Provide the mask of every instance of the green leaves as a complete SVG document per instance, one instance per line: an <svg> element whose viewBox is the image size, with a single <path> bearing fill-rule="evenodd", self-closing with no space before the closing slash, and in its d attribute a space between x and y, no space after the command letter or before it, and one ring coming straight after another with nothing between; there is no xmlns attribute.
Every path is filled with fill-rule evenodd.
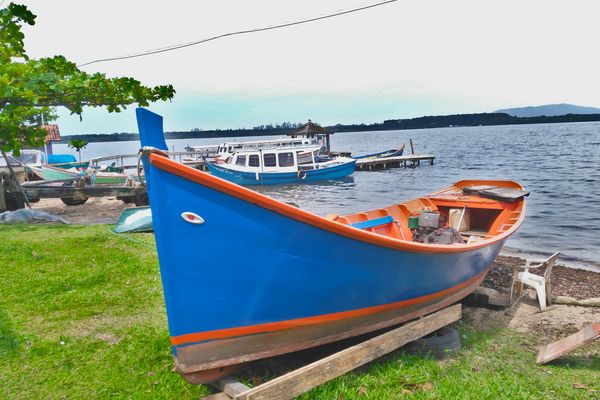
<svg viewBox="0 0 600 400"><path fill-rule="evenodd" d="M5 62L12 57L19 57L27 59L23 43L24 35L21 31L21 24L34 25L36 16L28 10L26 6L10 3L6 8L0 10L0 61Z"/></svg>
<svg viewBox="0 0 600 400"><path fill-rule="evenodd" d="M71 148L72 148L79 152L80 150L85 148L87 146L88 142L82 139L73 139L75 140L70 140L68 143L68 147Z"/></svg>
<svg viewBox="0 0 600 400"><path fill-rule="evenodd" d="M10 3L8 7L7 7L9 11L13 16L30 25L34 25L36 16L30 11L29 11L25 5L21 5Z"/></svg>
<svg viewBox="0 0 600 400"><path fill-rule="evenodd" d="M81 118L83 107L104 107L109 112L119 112L131 104L146 106L151 102L171 100L176 92L172 85L149 87L143 86L138 80L129 77L107 78L105 74L98 73L90 74L78 69L76 64L59 55L35 60L27 59L23 45L24 36L20 28L24 24L34 25L36 16L24 6L11 3L5 8L0 10L0 145L7 151L16 151L25 146L39 146L44 143L45 131L39 128L42 119L48 122L55 119L54 108L62 105Z"/></svg>

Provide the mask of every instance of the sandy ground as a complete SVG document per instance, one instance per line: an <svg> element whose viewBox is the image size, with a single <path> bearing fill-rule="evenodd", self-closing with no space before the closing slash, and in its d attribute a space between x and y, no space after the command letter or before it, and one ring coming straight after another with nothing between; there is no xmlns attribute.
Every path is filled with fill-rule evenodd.
<svg viewBox="0 0 600 400"><path fill-rule="evenodd" d="M541 312L532 291L512 309L498 311L472 307L465 308L463 318L465 322L477 328L488 329L498 327L507 327L521 333L534 333L532 347L549 343L573 333L593 322L600 322L600 307L585 307L566 305L553 305ZM123 209L136 206L132 204L126 204L115 198L91 198L82 206L66 206L58 199L44 199L32 205L36 209L59 215L71 224L110 224L115 223ZM552 270L553 288L553 295L569 296L578 299L600 297L600 274L588 271L578 270L558 265ZM518 257L506 256L499 256L482 285L499 291L507 296L512 278L513 265L524 265L524 260ZM588 357L600 357L600 339L576 353Z"/></svg>
<svg viewBox="0 0 600 400"><path fill-rule="evenodd" d="M474 327L488 329L502 327L508 327L520 333L533 332L540 342L550 342L576 332L584 326L600 320L600 307L586 307L566 305L552 305L547 307L545 311L541 312L537 301L532 292L511 309L497 311L475 307L465 307L463 319Z"/></svg>
<svg viewBox="0 0 600 400"><path fill-rule="evenodd" d="M42 199L37 203L32 204L33 209L47 212L62 217L68 222L74 224L114 224L123 210L129 207L135 207L135 204L127 204L113 197L93 197L88 199L85 204L77 206L68 206L62 203L61 199Z"/></svg>

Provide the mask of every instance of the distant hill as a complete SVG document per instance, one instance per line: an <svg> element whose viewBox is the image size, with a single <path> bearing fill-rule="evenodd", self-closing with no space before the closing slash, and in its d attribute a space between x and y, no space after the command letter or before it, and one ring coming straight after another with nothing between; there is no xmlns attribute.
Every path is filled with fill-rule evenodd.
<svg viewBox="0 0 600 400"><path fill-rule="evenodd" d="M526 117L549 116L555 116L571 114L600 114L600 108L588 107L562 103L563 104L553 104L537 106L531 106L519 108L513 108L496 110L495 113L505 113L517 117Z"/></svg>
<svg viewBox="0 0 600 400"><path fill-rule="evenodd" d="M389 130L442 128L447 127L505 125L524 124L561 123L600 121L600 112L595 114L572 114L553 116L521 117L512 116L506 113L488 113L433 116L427 116L409 119L402 119L386 120L380 123L343 125L339 124L327 127L332 133L345 132L359 132ZM285 124L274 126L270 124L252 128L217 130L199 130L172 132L165 132L165 138L171 139L214 138L232 137L286 135L295 128ZM138 133L114 133L112 134L86 134L62 136L61 142L66 143L75 139L82 139L88 142L106 142L138 140Z"/></svg>

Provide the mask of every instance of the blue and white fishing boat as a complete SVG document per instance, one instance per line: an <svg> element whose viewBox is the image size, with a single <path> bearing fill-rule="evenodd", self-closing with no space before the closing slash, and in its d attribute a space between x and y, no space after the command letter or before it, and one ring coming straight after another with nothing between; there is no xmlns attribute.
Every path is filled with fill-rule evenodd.
<svg viewBox="0 0 600 400"><path fill-rule="evenodd" d="M350 175L354 171L356 160L346 157L338 157L326 160L320 160L318 156L321 147L313 145L299 145L290 147L276 146L265 146L241 150L229 157L227 163L213 163L207 162L206 164L212 174L221 178L240 185L268 185L290 183L300 183L311 182L319 180L336 179Z"/></svg>
<svg viewBox="0 0 600 400"><path fill-rule="evenodd" d="M169 159L163 135L162 117L144 109L137 109L143 161L154 226L172 348L177 370L190 382L198 383L214 379L236 365L320 345L395 325L442 309L462 299L480 284L506 240L515 232L525 218L525 193L518 183L510 181L462 181L430 195L356 214L319 216Z"/></svg>

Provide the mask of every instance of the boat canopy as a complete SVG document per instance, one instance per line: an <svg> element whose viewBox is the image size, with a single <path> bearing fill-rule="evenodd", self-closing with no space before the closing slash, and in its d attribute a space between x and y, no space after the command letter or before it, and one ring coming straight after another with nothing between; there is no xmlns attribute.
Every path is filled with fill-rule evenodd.
<svg viewBox="0 0 600 400"><path fill-rule="evenodd" d="M71 154L49 154L48 157L48 164L61 164L77 162L77 160L75 156Z"/></svg>

